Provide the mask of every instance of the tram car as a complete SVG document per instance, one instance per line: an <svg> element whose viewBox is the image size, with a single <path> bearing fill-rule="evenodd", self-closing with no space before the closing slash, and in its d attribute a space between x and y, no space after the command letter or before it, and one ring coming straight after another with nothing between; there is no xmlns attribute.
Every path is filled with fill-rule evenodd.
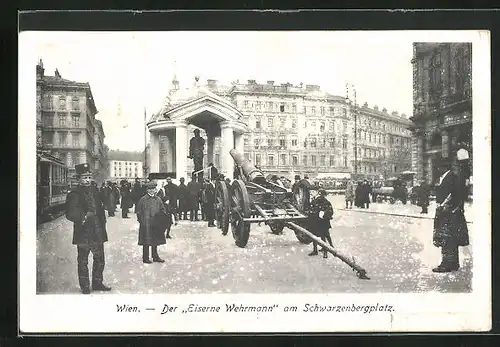
<svg viewBox="0 0 500 347"><path fill-rule="evenodd" d="M39 223L53 218L57 215L64 211L64 207L69 187L68 174L68 169L62 161L52 155L38 151L37 156L37 222Z"/></svg>

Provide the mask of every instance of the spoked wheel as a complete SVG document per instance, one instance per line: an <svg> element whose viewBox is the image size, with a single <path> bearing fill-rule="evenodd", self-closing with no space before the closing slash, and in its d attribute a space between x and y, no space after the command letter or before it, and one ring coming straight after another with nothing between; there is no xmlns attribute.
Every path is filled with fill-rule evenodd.
<svg viewBox="0 0 500 347"><path fill-rule="evenodd" d="M310 199L310 184L306 181L302 180L295 186L292 192L293 194L293 203L299 212L306 214L309 207ZM312 242L311 238L299 231L294 231L296 236L300 243L305 244L309 244ZM295 223L306 229L308 229L307 221L298 221Z"/></svg>
<svg viewBox="0 0 500 347"><path fill-rule="evenodd" d="M229 228L229 217L230 205L229 190L226 183L222 181L216 181L215 202L215 207L214 205L216 223L218 228L222 230L222 235L227 235Z"/></svg>
<svg viewBox="0 0 500 347"><path fill-rule="evenodd" d="M269 222L269 225L271 230L273 234L278 235L282 234L285 224L281 222Z"/></svg>
<svg viewBox="0 0 500 347"><path fill-rule="evenodd" d="M231 212L230 217L232 234L235 240L235 244L239 247L244 248L248 242L250 230L250 222L243 222L243 218L250 218L250 205L249 196L244 182L240 180L235 180L232 185L231 198Z"/></svg>

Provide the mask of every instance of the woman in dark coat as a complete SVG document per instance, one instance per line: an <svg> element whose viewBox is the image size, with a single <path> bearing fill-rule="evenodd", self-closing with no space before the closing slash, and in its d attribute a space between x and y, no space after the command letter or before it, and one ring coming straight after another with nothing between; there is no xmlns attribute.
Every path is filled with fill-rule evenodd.
<svg viewBox="0 0 500 347"><path fill-rule="evenodd" d="M166 244L165 233L168 216L163 202L156 194L156 182L150 182L147 187L147 194L145 195L139 200L137 208L137 218L140 224L139 231L138 245L143 245L143 262L148 264L152 263L149 257L149 248L151 245L153 262L165 262L159 257L157 247L158 245Z"/></svg>
<svg viewBox="0 0 500 347"><path fill-rule="evenodd" d="M442 258L441 264L432 270L434 272L449 272L459 270L459 255L458 246L469 246L469 240L468 229L464 214L463 192L465 188L465 182L461 177L452 171L449 167L445 167L436 188L436 202L437 206L434 221L433 242L434 246L441 248Z"/></svg>

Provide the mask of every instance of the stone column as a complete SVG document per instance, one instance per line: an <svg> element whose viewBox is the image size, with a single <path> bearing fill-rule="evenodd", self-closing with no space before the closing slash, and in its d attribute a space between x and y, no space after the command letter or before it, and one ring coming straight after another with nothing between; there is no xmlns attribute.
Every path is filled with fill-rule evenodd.
<svg viewBox="0 0 500 347"><path fill-rule="evenodd" d="M159 172L159 155L160 157L159 148L159 135L156 133L150 132L150 169L149 173L155 173Z"/></svg>
<svg viewBox="0 0 500 347"><path fill-rule="evenodd" d="M243 134L241 133L234 132L235 149L239 152L243 154L244 154L244 147Z"/></svg>
<svg viewBox="0 0 500 347"><path fill-rule="evenodd" d="M228 177L232 178L234 166L234 161L230 154L229 155L230 150L234 148L234 138L233 131L234 133L233 127L230 123L222 122L221 125L221 173Z"/></svg>
<svg viewBox="0 0 500 347"><path fill-rule="evenodd" d="M207 137L207 164L210 163L214 163L214 145L215 139L213 135L209 132L206 133Z"/></svg>
<svg viewBox="0 0 500 347"><path fill-rule="evenodd" d="M176 166L175 164L176 178L178 179L181 177L190 177L187 172L188 149L187 128L187 124L184 122L180 123L176 123L175 128L175 142L176 150L175 148L176 156Z"/></svg>

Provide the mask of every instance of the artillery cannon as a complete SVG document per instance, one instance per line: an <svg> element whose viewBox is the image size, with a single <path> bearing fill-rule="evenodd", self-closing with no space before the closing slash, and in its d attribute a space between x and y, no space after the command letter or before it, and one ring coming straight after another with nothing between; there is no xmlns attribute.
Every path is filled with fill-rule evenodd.
<svg viewBox="0 0 500 347"><path fill-rule="evenodd" d="M308 218L310 199L310 191L313 187L308 180L302 180L289 189L268 181L260 170L256 167L240 153L233 149L229 152L237 166L237 176L230 186L223 180L216 181L215 206L215 211L217 226L222 230L222 235L227 235L230 223L233 237L237 246L242 248L246 247L250 234L250 227L252 223L264 223L269 226L273 234L281 234L285 226L294 231L298 241L304 244L309 244L314 240L332 254L347 264L356 271L359 278L368 279L366 271L354 262L339 253L308 230Z"/></svg>

